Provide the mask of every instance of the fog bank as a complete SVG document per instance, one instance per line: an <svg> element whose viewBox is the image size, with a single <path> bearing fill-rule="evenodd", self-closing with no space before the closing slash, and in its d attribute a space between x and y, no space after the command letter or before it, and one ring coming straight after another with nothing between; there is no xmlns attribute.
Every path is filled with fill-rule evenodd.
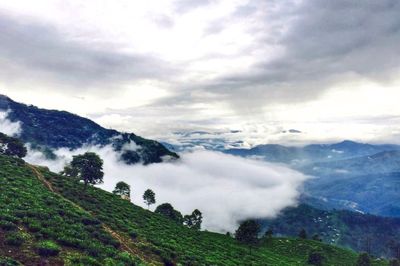
<svg viewBox="0 0 400 266"><path fill-rule="evenodd" d="M50 161L44 158L41 153L29 150L26 160L39 165L46 165L53 171L60 171L66 163L70 161L73 155L89 151L97 152L104 161L104 183L100 187L111 192L118 181L123 181L131 185L132 203L145 207L142 198L143 192L150 187L156 194L156 204L152 208L167 201L184 214L188 214L197 208L202 212L204 218L202 228L212 231L224 232L229 231L233 232L237 227L238 222L247 218L273 217L286 207L295 205L301 185L307 177L300 173L280 165L232 156L221 153L208 151L194 151L181 154L181 159L177 161L147 165L149 166L137 165L129 166L118 160L118 154L109 147L88 146L72 151L65 149L60 149L55 152L60 159L54 161Z"/></svg>

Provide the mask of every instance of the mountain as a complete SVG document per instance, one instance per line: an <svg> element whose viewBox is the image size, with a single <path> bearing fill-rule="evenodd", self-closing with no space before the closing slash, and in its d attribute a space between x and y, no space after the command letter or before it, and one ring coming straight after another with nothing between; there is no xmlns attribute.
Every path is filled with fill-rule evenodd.
<svg viewBox="0 0 400 266"><path fill-rule="evenodd" d="M106 129L86 118L81 117L65 111L51 110L42 109L34 106L18 103L3 95L0 95L0 110L9 111L8 119L13 122L20 122L22 129L19 138L26 143L30 143L35 148L43 150L50 156L54 156L51 152L52 150L65 147L71 149L75 149L85 145L112 145L115 151L121 152L121 157L127 164L141 163L146 164L162 162L164 157L176 158L180 157L175 153L170 151L157 141L145 139L132 133L123 133L110 129Z"/></svg>
<svg viewBox="0 0 400 266"><path fill-rule="evenodd" d="M276 236L297 236L302 228L306 230L310 238L316 234L324 242L350 248L357 251L366 251L377 256L392 257L397 255L397 249L400 248L400 218L390 218L364 214L360 213L343 210L331 210L329 211L317 209L305 204L302 204L297 207L291 207L283 210L277 218L260 220L264 232L272 227Z"/></svg>
<svg viewBox="0 0 400 266"><path fill-rule="evenodd" d="M290 238L281 238L265 239L250 252L248 246L239 243L230 236L187 228L163 216L141 208L118 196L94 187L89 187L85 190L82 184L73 179L57 175L42 167L26 164L23 160L0 155L0 265L278 265L305 265L310 252L318 252L324 257L327 265L355 265L357 253L316 241ZM386 265L386 261L376 260L373 265Z"/></svg>
<svg viewBox="0 0 400 266"><path fill-rule="evenodd" d="M314 144L301 147L290 147L274 144L259 145L249 149L228 149L224 152L234 155L245 157L257 157L267 161L284 163L296 166L301 166L316 162L326 162L352 158L362 156L370 155L385 151L400 150L400 145L375 145L359 143L347 140L342 142L333 144Z"/></svg>
<svg viewBox="0 0 400 266"><path fill-rule="evenodd" d="M251 149L229 149L224 152L243 157L251 157L273 162L284 163L296 170L313 177L305 182L302 199L303 202L322 209L345 209L378 215L400 217L400 145L376 145L360 143L349 141L345 141L334 144L315 144L302 147L289 147L270 144L257 146Z"/></svg>

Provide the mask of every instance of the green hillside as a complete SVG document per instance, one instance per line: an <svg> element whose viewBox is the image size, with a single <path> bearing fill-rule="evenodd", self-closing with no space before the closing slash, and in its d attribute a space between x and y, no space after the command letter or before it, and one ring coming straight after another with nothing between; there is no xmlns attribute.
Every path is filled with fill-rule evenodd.
<svg viewBox="0 0 400 266"><path fill-rule="evenodd" d="M87 191L83 191L83 185L69 178L61 177L42 168L28 165L21 160L0 155L0 265L35 265L44 261L49 265L192 265L307 265L306 261L311 251L318 251L326 257L325 265L354 265L358 255L351 251L323 244L317 241L281 238L265 240L250 252L248 247L239 243L229 236L208 232L199 232L179 225L159 215L143 209L110 193L90 186ZM386 265L386 263L376 261L374 265Z"/></svg>

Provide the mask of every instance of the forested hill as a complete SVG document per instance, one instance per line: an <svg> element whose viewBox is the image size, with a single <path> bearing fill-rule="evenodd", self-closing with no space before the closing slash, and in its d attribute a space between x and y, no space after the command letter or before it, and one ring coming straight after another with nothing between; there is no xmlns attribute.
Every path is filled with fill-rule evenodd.
<svg viewBox="0 0 400 266"><path fill-rule="evenodd" d="M127 164L141 163L145 164L161 162L164 157L178 158L177 154L170 151L157 141L145 139L132 133L124 133L109 129L104 128L90 120L65 111L51 110L42 109L31 105L27 105L16 102L4 95L0 95L0 111L9 111L8 119L13 122L20 122L22 129L19 138L26 143L30 143L35 147L47 151L51 156L51 150L64 147L71 149L76 149L86 144L99 145L112 145L116 151L121 152L121 157Z"/></svg>

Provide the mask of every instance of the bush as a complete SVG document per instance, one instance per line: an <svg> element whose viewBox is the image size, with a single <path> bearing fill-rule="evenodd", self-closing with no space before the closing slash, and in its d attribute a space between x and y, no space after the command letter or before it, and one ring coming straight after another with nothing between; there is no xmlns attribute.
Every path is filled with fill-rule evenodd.
<svg viewBox="0 0 400 266"><path fill-rule="evenodd" d="M20 246L24 243L25 239L24 235L22 233L16 232L15 233L11 233L7 235L5 239L5 243L8 245L19 247Z"/></svg>
<svg viewBox="0 0 400 266"><path fill-rule="evenodd" d="M319 252L313 251L309 254L308 259L308 264L319 266L322 266L325 259L323 255Z"/></svg>
<svg viewBox="0 0 400 266"><path fill-rule="evenodd" d="M366 253L361 253L358 258L357 261L356 266L368 266L372 265L371 262L370 256Z"/></svg>
<svg viewBox="0 0 400 266"><path fill-rule="evenodd" d="M7 221L1 221L0 224L0 228L6 231L12 231L17 229L17 226L11 222Z"/></svg>
<svg viewBox="0 0 400 266"><path fill-rule="evenodd" d="M59 246L55 243L51 241L43 241L39 243L37 247L38 249L38 254L41 256L57 256L61 250Z"/></svg>
<svg viewBox="0 0 400 266"><path fill-rule="evenodd" d="M400 261L398 259L394 259L389 262L389 266L400 266Z"/></svg>
<svg viewBox="0 0 400 266"><path fill-rule="evenodd" d="M18 266L22 265L22 264L10 258L6 257L4 257L0 256L0 265L5 266Z"/></svg>
<svg viewBox="0 0 400 266"><path fill-rule="evenodd" d="M129 234L129 235L133 240L137 238L138 234L134 231L130 231Z"/></svg>

